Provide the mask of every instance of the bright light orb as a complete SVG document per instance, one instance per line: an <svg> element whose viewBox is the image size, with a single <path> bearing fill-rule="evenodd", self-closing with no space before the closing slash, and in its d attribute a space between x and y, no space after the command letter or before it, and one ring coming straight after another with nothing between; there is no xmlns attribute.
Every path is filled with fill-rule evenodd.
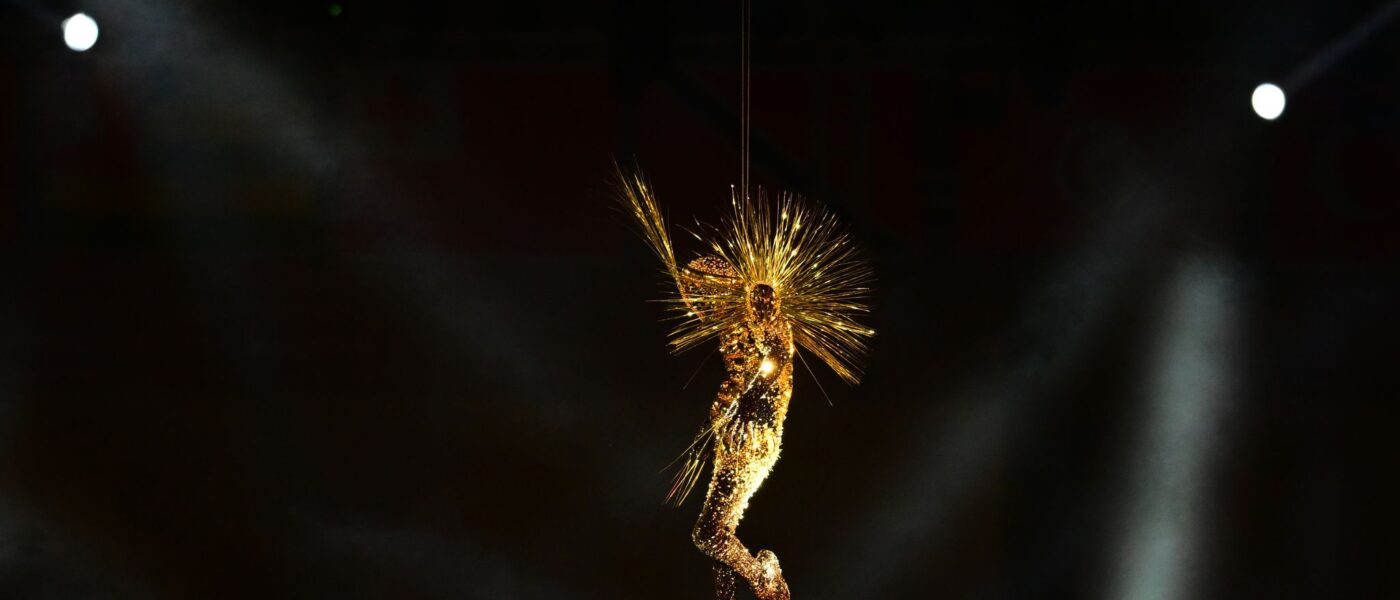
<svg viewBox="0 0 1400 600"><path fill-rule="evenodd" d="M775 364L772 360L768 358L764 358L760 364L760 369L761 374L766 375L771 374L775 368Z"/></svg>
<svg viewBox="0 0 1400 600"><path fill-rule="evenodd" d="M1252 106L1257 115L1266 120L1273 120L1279 117L1285 108L1286 101L1284 91L1276 85L1269 83L1264 83L1255 88L1251 100Z"/></svg>
<svg viewBox="0 0 1400 600"><path fill-rule="evenodd" d="M91 48L97 40L99 33L98 25L92 18L83 13L77 13L62 22L62 28L66 45L71 49L78 52L82 52Z"/></svg>

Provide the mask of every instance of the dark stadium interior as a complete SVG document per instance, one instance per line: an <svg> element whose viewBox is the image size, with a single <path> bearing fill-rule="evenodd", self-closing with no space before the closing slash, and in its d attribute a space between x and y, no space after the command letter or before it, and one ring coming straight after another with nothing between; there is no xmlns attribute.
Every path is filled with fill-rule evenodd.
<svg viewBox="0 0 1400 600"><path fill-rule="evenodd" d="M709 563L689 541L699 502L663 507L671 462L704 418L722 370L704 351L668 356L659 266L613 206L612 162L640 165L675 223L718 219L739 173L739 3L128 0L0 0L0 598L709 598ZM863 384L852 388L826 370L798 373L781 462L753 501L739 534L754 548L773 548L799 598L1364 598L1392 586L1396 402L1400 386L1400 26L1394 3L860 2L753 2L753 166L756 183L819 201L846 222L877 275L871 324L879 331ZM60 20L81 10L102 26L95 47L79 54L64 46ZM1289 91L1284 115L1268 122L1250 110L1251 90L1269 80Z"/></svg>

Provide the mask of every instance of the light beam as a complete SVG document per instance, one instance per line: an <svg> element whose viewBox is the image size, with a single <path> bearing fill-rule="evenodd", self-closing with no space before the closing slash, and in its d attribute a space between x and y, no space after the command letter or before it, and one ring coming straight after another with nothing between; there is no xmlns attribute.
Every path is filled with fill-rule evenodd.
<svg viewBox="0 0 1400 600"><path fill-rule="evenodd" d="M1156 354L1149 366L1152 370L1136 455L1132 459L1134 479L1129 482L1126 520L1114 593L1108 597L1129 600L1174 600L1199 596L1194 588L1208 562L1203 536L1209 532L1211 515L1206 506L1213 454L1220 451L1224 417L1235 389L1231 374L1238 371L1237 317L1235 292L1229 269L1212 259L1192 258L1180 266L1161 320Z"/></svg>

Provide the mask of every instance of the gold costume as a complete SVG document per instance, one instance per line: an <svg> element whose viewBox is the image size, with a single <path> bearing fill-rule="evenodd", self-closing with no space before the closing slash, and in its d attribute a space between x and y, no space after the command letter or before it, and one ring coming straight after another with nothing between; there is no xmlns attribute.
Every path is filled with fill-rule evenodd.
<svg viewBox="0 0 1400 600"><path fill-rule="evenodd" d="M761 192L757 201L737 192L732 196L733 213L719 228L705 227L695 236L708 245L710 252L682 266L676 261L670 235L649 185L641 176L620 176L623 203L675 285L676 294L666 300L681 318L671 335L671 347L677 353L711 340L718 341L727 374L710 409L709 420L693 441L667 498L679 505L697 483L706 463L713 459L713 475L692 538L697 547L714 561L716 597L723 600L734 598L736 574L746 580L760 600L788 600L791 595L775 554L765 549L753 555L734 534L749 501L775 465L781 449L783 424L792 394L794 360L800 348L821 360L846 381L857 383L859 361L868 353L866 342L875 332L853 319L865 313L871 273L833 217L786 195L770 207Z"/></svg>

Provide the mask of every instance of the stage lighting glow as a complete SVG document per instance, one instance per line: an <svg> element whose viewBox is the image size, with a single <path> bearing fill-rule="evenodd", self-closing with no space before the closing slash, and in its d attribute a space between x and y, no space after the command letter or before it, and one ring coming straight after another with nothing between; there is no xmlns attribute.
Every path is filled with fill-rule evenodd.
<svg viewBox="0 0 1400 600"><path fill-rule="evenodd" d="M1236 282L1239 278L1226 263L1211 256L1188 257L1175 275L1160 316L1157 346L1150 364L1152 375L1143 398L1146 402L1132 461L1134 477L1129 483L1119 567L1115 571L1117 589L1106 597L1130 599L1147 598L1169 600L1199 597L1198 579L1208 555L1213 512L1207 499L1216 476L1214 462L1229 439L1227 428L1229 409L1238 392L1232 375L1239 372L1240 351L1237 329L1240 319Z"/></svg>
<svg viewBox="0 0 1400 600"><path fill-rule="evenodd" d="M83 13L77 13L62 22L62 28L66 45L71 49L78 52L82 52L91 48L97 40L99 33L98 25L92 18Z"/></svg>
<svg viewBox="0 0 1400 600"><path fill-rule="evenodd" d="M760 373L764 375L768 375L772 373L775 367L775 364L773 360L769 358L764 358L760 364Z"/></svg>
<svg viewBox="0 0 1400 600"><path fill-rule="evenodd" d="M1273 120L1280 116L1284 109L1286 102L1285 95L1282 89L1271 83L1264 83L1255 88L1251 101L1253 108L1257 115L1266 120Z"/></svg>

